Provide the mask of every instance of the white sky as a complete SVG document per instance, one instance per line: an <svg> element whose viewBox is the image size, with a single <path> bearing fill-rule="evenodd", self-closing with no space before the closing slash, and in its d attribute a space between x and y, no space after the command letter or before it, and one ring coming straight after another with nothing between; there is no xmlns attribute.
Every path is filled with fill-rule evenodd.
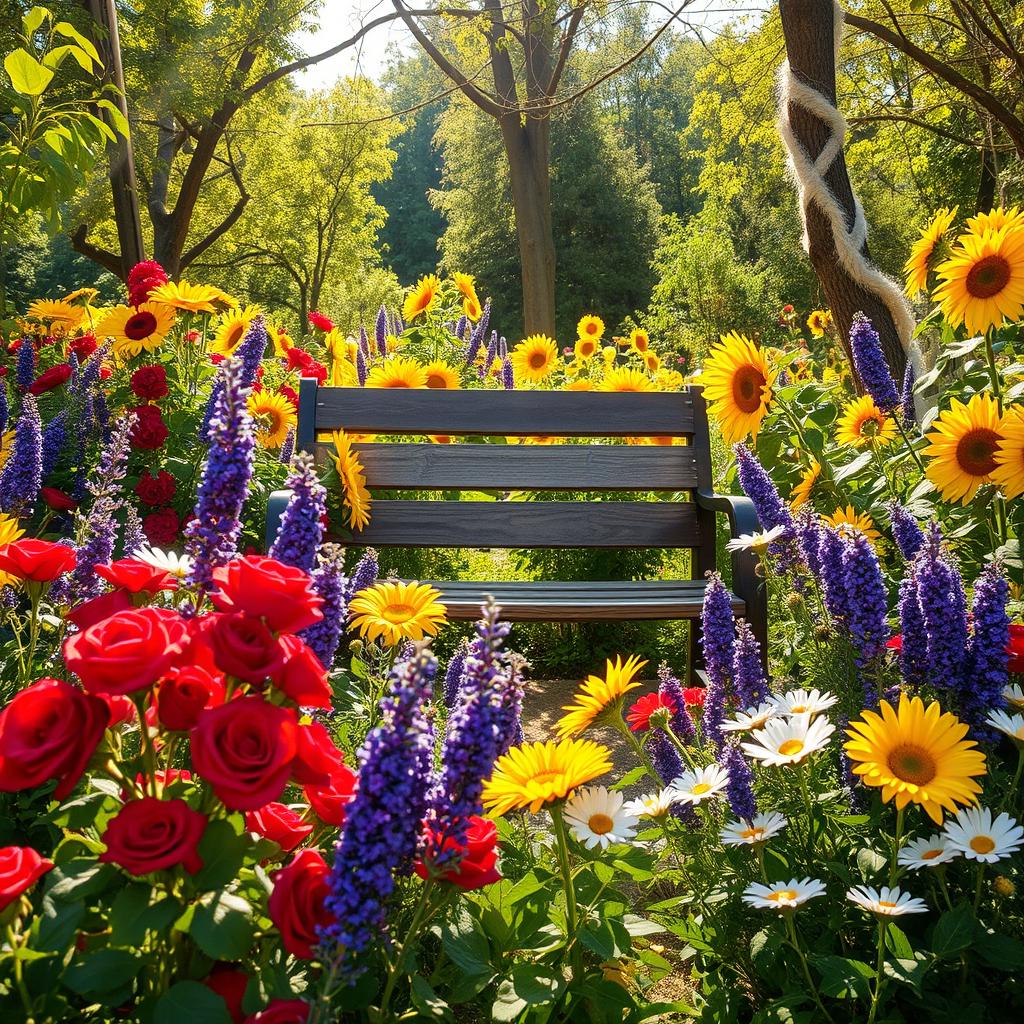
<svg viewBox="0 0 1024 1024"><path fill-rule="evenodd" d="M330 86L340 77L356 72L378 80L390 60L389 47L397 47L400 52L411 52L416 44L399 20L372 29L355 46L302 72L297 78L297 84L306 89L318 89ZM352 36L363 23L394 10L391 0L324 0L317 30L299 36L300 45L309 53L321 52ZM695 0L686 14L687 21L709 34L725 22L745 12L761 10L770 5L768 0Z"/></svg>

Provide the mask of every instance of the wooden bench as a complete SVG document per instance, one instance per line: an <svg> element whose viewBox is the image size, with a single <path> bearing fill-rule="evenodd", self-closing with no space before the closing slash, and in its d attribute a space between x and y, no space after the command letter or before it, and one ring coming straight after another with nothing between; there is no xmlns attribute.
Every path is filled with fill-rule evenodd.
<svg viewBox="0 0 1024 1024"><path fill-rule="evenodd" d="M700 388L673 393L633 393L327 388L306 377L302 380L295 449L325 455L333 446L316 441L319 434L340 428L356 434L467 437L469 443L391 442L357 445L369 488L379 491L494 491L669 492L670 501L516 501L374 500L369 526L354 533L350 543L357 546L483 548L635 547L692 549L692 579L591 582L478 582L433 580L452 620L476 619L485 596L493 596L506 619L519 621L648 620L699 620L707 571L716 568L716 515L725 513L732 537L760 528L749 499L713 494L708 422ZM746 618L766 651L766 594L751 552L732 554L734 614ZM683 437L687 445L562 444L524 445L472 443L473 436L542 436L603 438L633 436ZM270 546L290 494L279 490L269 497L266 542ZM698 662L697 628L691 628L691 671Z"/></svg>

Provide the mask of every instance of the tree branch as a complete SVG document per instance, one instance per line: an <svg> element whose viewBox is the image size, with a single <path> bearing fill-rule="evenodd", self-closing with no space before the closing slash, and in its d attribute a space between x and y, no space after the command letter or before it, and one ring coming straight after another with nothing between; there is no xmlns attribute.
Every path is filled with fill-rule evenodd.
<svg viewBox="0 0 1024 1024"><path fill-rule="evenodd" d="M251 197L246 189L240 172L233 157L229 144L227 148L228 160L228 170L234 180L239 196L234 206L224 219L202 239L182 254L180 264L182 270L223 236L240 218Z"/></svg>
<svg viewBox="0 0 1024 1024"><path fill-rule="evenodd" d="M87 241L88 226L84 223L79 225L71 235L72 246L75 250L120 278L123 272L121 256Z"/></svg>

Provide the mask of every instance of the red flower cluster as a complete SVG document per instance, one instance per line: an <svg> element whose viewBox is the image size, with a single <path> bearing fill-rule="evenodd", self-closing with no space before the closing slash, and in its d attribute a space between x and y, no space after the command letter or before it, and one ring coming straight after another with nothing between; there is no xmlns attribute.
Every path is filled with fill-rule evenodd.
<svg viewBox="0 0 1024 1024"><path fill-rule="evenodd" d="M302 377L316 377L319 383L323 383L326 378L327 370L325 366L314 359L309 353L297 347L292 347L287 354L287 369L292 370L297 370Z"/></svg>
<svg viewBox="0 0 1024 1024"><path fill-rule="evenodd" d="M631 707L625 718L633 732L643 732L650 729L650 718L656 712L665 708L671 716L677 711L675 703L658 692L639 698Z"/></svg>
<svg viewBox="0 0 1024 1024"><path fill-rule="evenodd" d="M148 473L140 477L134 488L135 494L143 504L156 507L169 503L176 494L176 483L174 477L168 472L160 469L155 476Z"/></svg>
<svg viewBox="0 0 1024 1024"><path fill-rule="evenodd" d="M273 877L274 887L268 902L269 917L280 933L285 949L295 957L307 960L314 959L314 949L319 943L319 929L334 922L335 918L323 905L328 892L329 869L320 852L310 849L304 849L297 853L289 864L277 871Z"/></svg>
<svg viewBox="0 0 1024 1024"><path fill-rule="evenodd" d="M155 261L144 261L135 265L129 273L127 280L129 303L134 306L139 306L147 300L151 292L168 281L167 275L163 267Z"/></svg>
<svg viewBox="0 0 1024 1024"><path fill-rule="evenodd" d="M164 367L159 365L150 365L141 367L135 371L130 380L130 385L132 390L139 399L146 401L155 401L167 396L168 390L166 371Z"/></svg>
<svg viewBox="0 0 1024 1024"><path fill-rule="evenodd" d="M307 316L309 324L313 327L327 333L334 329L334 324L332 320L325 315L317 311L310 311Z"/></svg>
<svg viewBox="0 0 1024 1024"><path fill-rule="evenodd" d="M63 385L72 377L72 367L67 363L62 363L53 366L44 371L28 388L29 393L35 396L39 396Z"/></svg>
<svg viewBox="0 0 1024 1024"><path fill-rule="evenodd" d="M69 352L75 354L81 364L93 354L98 346L97 339L93 333L88 332L71 340L68 345Z"/></svg>
<svg viewBox="0 0 1024 1024"><path fill-rule="evenodd" d="M130 410L135 416L131 437L131 443L137 450L155 450L160 448L166 440L169 432L158 407L150 405L139 405Z"/></svg>

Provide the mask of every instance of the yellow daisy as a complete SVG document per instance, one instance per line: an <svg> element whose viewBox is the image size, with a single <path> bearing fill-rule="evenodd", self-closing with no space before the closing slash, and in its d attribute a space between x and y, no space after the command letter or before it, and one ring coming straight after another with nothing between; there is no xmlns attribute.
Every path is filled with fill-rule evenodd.
<svg viewBox="0 0 1024 1024"><path fill-rule="evenodd" d="M370 521L371 496L366 486L365 471L357 453L353 447L353 437L341 429L331 435L335 449L335 464L342 487L344 502L349 512L349 524L352 529L363 529Z"/></svg>
<svg viewBox="0 0 1024 1024"><path fill-rule="evenodd" d="M906 284L906 295L913 297L927 289L929 273L936 261L936 256L941 252L949 229L958 212L958 207L939 209L933 218L912 247L910 256L905 264Z"/></svg>
<svg viewBox="0 0 1024 1024"><path fill-rule="evenodd" d="M991 475L993 482L997 484L1007 499L1015 499L1024 494L1024 407L1014 406L1006 410L1002 424L1002 436L994 456L996 466Z"/></svg>
<svg viewBox="0 0 1024 1024"><path fill-rule="evenodd" d="M458 272L453 273L453 280L461 296L465 299L471 298L476 299L477 295L475 285L475 276Z"/></svg>
<svg viewBox="0 0 1024 1024"><path fill-rule="evenodd" d="M602 319L595 315L588 314L583 316L579 321L577 327L578 339L590 341L594 343L594 347L591 353L592 355L604 334L605 325Z"/></svg>
<svg viewBox="0 0 1024 1024"><path fill-rule="evenodd" d="M294 406L284 395L266 390L250 394L247 403L247 410L254 420L256 440L263 448L279 449L287 437L289 430L297 425L297 414Z"/></svg>
<svg viewBox="0 0 1024 1024"><path fill-rule="evenodd" d="M410 388L417 389L427 387L425 370L415 360L400 356L391 356L370 370L366 382L367 388Z"/></svg>
<svg viewBox="0 0 1024 1024"><path fill-rule="evenodd" d="M411 322L417 317L433 308L436 302L440 285L440 281L437 275L430 274L420 278L416 285L410 290L403 303L403 317L407 322Z"/></svg>
<svg viewBox="0 0 1024 1024"><path fill-rule="evenodd" d="M809 316L807 320L807 325L814 337L823 337L826 331L833 324L833 318L831 312L827 310L814 310Z"/></svg>
<svg viewBox="0 0 1024 1024"><path fill-rule="evenodd" d="M648 372L655 374L661 369L662 363L661 359L654 351L649 351L644 354L644 361Z"/></svg>
<svg viewBox="0 0 1024 1024"><path fill-rule="evenodd" d="M244 338L253 320L261 311L258 306L252 305L244 308L232 309L221 315L213 326L213 338L210 348L211 352L227 355L232 354Z"/></svg>
<svg viewBox="0 0 1024 1024"><path fill-rule="evenodd" d="M113 354L135 356L144 351L151 352L157 349L173 326L175 318L174 310L169 305L146 302L138 307L118 306L107 311L96 326L97 336L111 338L113 342Z"/></svg>
<svg viewBox="0 0 1024 1024"><path fill-rule="evenodd" d="M928 458L927 475L946 501L968 503L982 484L991 482L997 466L996 455L1003 437L1001 417L995 399L987 393L976 394L966 405L955 398L951 398L951 407L940 414L926 438L931 444L922 453Z"/></svg>
<svg viewBox="0 0 1024 1024"><path fill-rule="evenodd" d="M532 335L519 343L512 351L510 356L516 379L536 383L544 380L554 371L558 362L558 349L555 341L544 335Z"/></svg>
<svg viewBox="0 0 1024 1024"><path fill-rule="evenodd" d="M423 368L426 379L426 387L434 389L459 389L461 385L459 371L442 360L435 360Z"/></svg>
<svg viewBox="0 0 1024 1024"><path fill-rule="evenodd" d="M709 403L709 411L718 421L724 440L729 444L740 441L750 433L755 439L771 402L773 385L778 371L772 368L764 352L746 337L733 332L722 336L719 344L711 349L699 379L704 387L704 395Z"/></svg>
<svg viewBox="0 0 1024 1024"><path fill-rule="evenodd" d="M205 285L195 285L184 282L167 282L150 292L148 304L159 303L177 309L192 312L215 313L218 303L227 306L233 305L234 301L218 288Z"/></svg>
<svg viewBox="0 0 1024 1024"><path fill-rule="evenodd" d="M642 685L633 677L648 663L633 654L624 663L619 655L615 661L607 660L605 678L591 675L583 682L572 703L561 708L567 712L554 727L561 739L578 735L584 731L609 709L621 710L622 699L626 693Z"/></svg>
<svg viewBox="0 0 1024 1024"><path fill-rule="evenodd" d="M543 805L565 799L576 789L611 770L612 764L609 749L590 740L564 739L557 743L553 741L525 743L512 748L495 762L494 772L483 788L482 801L487 814L499 816L513 810L529 810L535 814Z"/></svg>
<svg viewBox="0 0 1024 1024"><path fill-rule="evenodd" d="M610 367L606 372L600 384L599 390L609 392L647 392L656 390L654 383L640 371L630 367Z"/></svg>
<svg viewBox="0 0 1024 1024"><path fill-rule="evenodd" d="M943 315L954 326L965 325L968 331L977 334L999 325L1005 320L1017 321L1024 310L1024 228L1008 224L999 230L961 236L959 248L954 249L949 259L938 266L937 273L940 282L933 296L941 304Z"/></svg>
<svg viewBox="0 0 1024 1024"><path fill-rule="evenodd" d="M830 516L823 516L823 520L841 533L860 533L873 543L882 537L880 533L875 527L872 517L865 513L858 513L851 504L843 508L839 508Z"/></svg>
<svg viewBox="0 0 1024 1024"><path fill-rule="evenodd" d="M810 466L802 472L800 481L793 489L790 500L790 505L793 511L797 511L809 501L813 488L820 476L821 466L817 459L812 457Z"/></svg>
<svg viewBox="0 0 1024 1024"><path fill-rule="evenodd" d="M579 337L575 343L574 348L574 354L577 359L584 361L588 361L597 353L599 346L599 341L595 339L587 337Z"/></svg>
<svg viewBox="0 0 1024 1024"><path fill-rule="evenodd" d="M943 713L937 701L925 706L920 697L909 698L902 693L896 711L888 701L881 701L881 714L866 709L859 720L850 723L845 751L853 765L852 769L866 785L880 787L883 802L895 801L901 811L910 803L918 803L936 824L942 824L943 811L955 812L958 806L975 804L982 787L974 779L986 774L986 759L973 740L964 740L969 728L950 713Z"/></svg>
<svg viewBox="0 0 1024 1024"><path fill-rule="evenodd" d="M370 640L382 638L386 645L393 646L405 639L422 640L425 635L434 635L439 627L446 623L446 607L437 600L441 595L435 588L425 583L388 581L378 583L357 593L349 604L351 624L364 637Z"/></svg>
<svg viewBox="0 0 1024 1024"><path fill-rule="evenodd" d="M848 403L837 423L836 440L839 444L851 445L855 447L865 447L873 443L883 446L888 444L895 439L897 430L894 420L877 407L871 395L867 394Z"/></svg>
<svg viewBox="0 0 1024 1024"><path fill-rule="evenodd" d="M644 330L640 328L635 328L630 332L629 339L629 344L633 349L641 354L646 353L650 346L650 341L648 333Z"/></svg>
<svg viewBox="0 0 1024 1024"><path fill-rule="evenodd" d="M88 287L83 287L75 290L64 296L61 301L65 303L78 303L83 306L87 306L96 298L99 293L96 288Z"/></svg>

